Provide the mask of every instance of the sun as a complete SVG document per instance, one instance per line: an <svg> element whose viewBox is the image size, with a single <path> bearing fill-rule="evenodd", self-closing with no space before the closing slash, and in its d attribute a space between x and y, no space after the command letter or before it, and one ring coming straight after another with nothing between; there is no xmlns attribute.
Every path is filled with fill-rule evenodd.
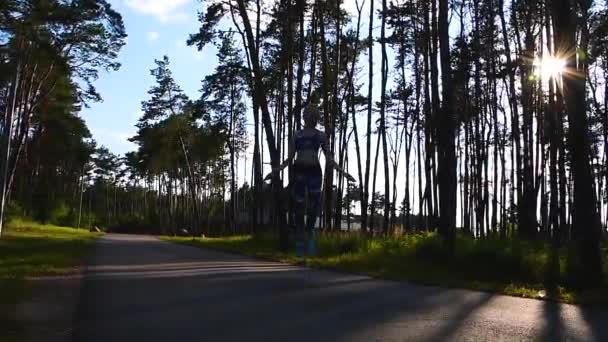
<svg viewBox="0 0 608 342"><path fill-rule="evenodd" d="M535 67L535 71L536 75L541 77L542 79L547 80L558 77L564 73L566 69L566 60L558 57L549 55L542 58L535 58L533 64Z"/></svg>

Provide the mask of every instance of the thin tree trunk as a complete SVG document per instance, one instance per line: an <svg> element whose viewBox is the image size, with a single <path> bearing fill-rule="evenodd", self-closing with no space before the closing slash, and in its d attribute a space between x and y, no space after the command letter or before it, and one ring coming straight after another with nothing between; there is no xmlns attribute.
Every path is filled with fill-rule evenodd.
<svg viewBox="0 0 608 342"><path fill-rule="evenodd" d="M5 216L7 198L10 191L8 184L11 155L11 147L13 131L15 106L16 108L17 90L20 84L21 64L20 60L16 69L14 80L11 85L11 89L8 98L13 100L7 106L2 128L3 132L0 154L0 158L1 162L0 167L0 236L2 236Z"/></svg>
<svg viewBox="0 0 608 342"><path fill-rule="evenodd" d="M367 211L369 195L370 156L371 152L372 119L373 101L372 103L374 66L373 63L373 49L374 41L373 37L374 9L374 1L370 0L369 29L368 38L369 42L368 57L369 61L368 66L368 87L367 110L366 151L365 183L364 185L364 197L361 204L361 227L362 231L365 231L367 226Z"/></svg>
<svg viewBox="0 0 608 342"><path fill-rule="evenodd" d="M384 234L388 234L389 224L390 202L390 179L388 157L387 139L386 106L386 89L388 74L388 62L386 48L385 32L386 22L386 10L387 12L386 0L382 0L382 13L381 36L382 59L381 66L381 74L382 78L381 83L380 124L380 130L382 142L384 171L384 181L385 185L384 190L384 217L382 230Z"/></svg>
<svg viewBox="0 0 608 342"><path fill-rule="evenodd" d="M367 222L366 214L367 212L367 203L365 199L365 193L364 186L366 181L363 177L360 146L356 115L355 92L354 78L359 46L360 29L361 25L362 10L364 5L364 1L360 6L358 0L355 0L358 12L357 21L357 25L355 43L353 60L350 68L349 81L350 104L353 126L353 132L355 140L355 145L357 157L357 167L359 182L359 202L361 206L360 210L361 218L361 231L365 232L365 226L364 222ZM348 67L346 72L349 72Z"/></svg>
<svg viewBox="0 0 608 342"><path fill-rule="evenodd" d="M377 138L375 158L374 161L374 170L372 184L372 195L370 207L370 232L374 232L375 209L376 199L376 187L377 171L378 157L379 155L381 139L379 135Z"/></svg>
<svg viewBox="0 0 608 342"><path fill-rule="evenodd" d="M449 249L453 254L455 235L457 192L456 156L455 151L455 142L456 118L452 106L450 53L449 38L448 6L447 1L440 1L439 8L439 31L442 77L442 105L441 109L443 122L440 126L439 133L440 140L439 145L440 150L439 165L440 211L440 230L443 234Z"/></svg>

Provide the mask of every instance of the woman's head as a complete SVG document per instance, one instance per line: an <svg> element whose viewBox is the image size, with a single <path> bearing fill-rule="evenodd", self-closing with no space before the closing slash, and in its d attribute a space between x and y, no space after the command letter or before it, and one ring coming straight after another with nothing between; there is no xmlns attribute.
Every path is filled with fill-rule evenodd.
<svg viewBox="0 0 608 342"><path fill-rule="evenodd" d="M309 128L313 128L317 125L319 118L320 114L316 104L312 103L308 105L307 105L304 111L303 116L305 127Z"/></svg>

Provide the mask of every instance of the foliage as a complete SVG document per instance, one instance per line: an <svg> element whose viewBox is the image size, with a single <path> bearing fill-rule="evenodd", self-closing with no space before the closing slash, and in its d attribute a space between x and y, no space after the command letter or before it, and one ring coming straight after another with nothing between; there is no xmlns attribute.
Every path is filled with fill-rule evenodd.
<svg viewBox="0 0 608 342"><path fill-rule="evenodd" d="M70 271L72 267L77 266L83 261L83 257L89 252L95 238L100 235L96 233L91 233L87 230L63 227L47 224L41 224L22 219L13 219L8 225L7 234L0 242L4 257L0 261L0 278L18 278L38 276L43 276L63 274Z"/></svg>
<svg viewBox="0 0 608 342"><path fill-rule="evenodd" d="M105 0L43 1L23 1L9 0L2 3L0 19L0 106L2 117L0 124L0 153L4 156L1 160L0 229L1 235L5 204L13 188L18 188L16 196L28 213L46 221L53 202L67 200L69 193L74 193L93 148L88 129L77 114L81 107L91 101L100 101L101 97L92 85L101 71L119 70L120 64L116 61L119 52L126 42L126 34L121 15ZM28 175L21 178L15 175Z"/></svg>

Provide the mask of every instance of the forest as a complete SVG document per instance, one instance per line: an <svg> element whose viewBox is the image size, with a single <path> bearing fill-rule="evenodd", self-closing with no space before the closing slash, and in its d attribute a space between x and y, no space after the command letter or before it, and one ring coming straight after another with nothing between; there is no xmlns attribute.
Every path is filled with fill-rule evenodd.
<svg viewBox="0 0 608 342"><path fill-rule="evenodd" d="M120 72L119 54L128 37L120 14L105 0L4 0L0 4L0 233L6 220L20 216L75 227L98 227L120 232L205 236L272 233L286 249L293 218L289 190L292 166L264 181L265 175L284 161L294 134L302 128L302 111L317 96L321 125L337 164L355 176L356 182L348 182L325 163L319 229L324 232L356 231L376 236L436 231L450 253L459 235L482 239L544 241L556 248L573 244L581 278L594 285L603 282L601 245L608 232L608 2L596 0L204 0L199 5L199 30L182 39L195 51L215 46L217 64L211 74L202 75L198 97L188 98L173 75L169 56L150 59L150 76L156 81L141 104L142 113L131 140L138 149L120 156L97 143L79 113L83 107L102 98L93 85L101 72Z"/></svg>

